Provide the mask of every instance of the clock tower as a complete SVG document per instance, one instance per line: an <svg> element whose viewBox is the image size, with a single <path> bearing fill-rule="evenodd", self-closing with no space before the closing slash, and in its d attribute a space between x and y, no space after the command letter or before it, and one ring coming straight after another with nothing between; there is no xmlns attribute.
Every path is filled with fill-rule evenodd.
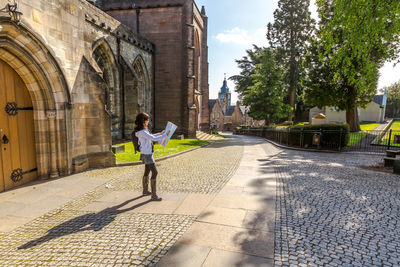
<svg viewBox="0 0 400 267"><path fill-rule="evenodd" d="M226 73L225 75L223 85L221 88L219 93L218 94L218 99L221 104L223 108L223 109L225 113L227 109L231 104L231 94L227 85L226 77Z"/></svg>

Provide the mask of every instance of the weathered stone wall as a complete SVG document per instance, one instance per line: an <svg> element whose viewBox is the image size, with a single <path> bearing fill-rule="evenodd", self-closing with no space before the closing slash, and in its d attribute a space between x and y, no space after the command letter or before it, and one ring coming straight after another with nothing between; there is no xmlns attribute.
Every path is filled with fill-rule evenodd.
<svg viewBox="0 0 400 267"><path fill-rule="evenodd" d="M6 16L0 18L0 58L14 68L26 84L31 96L34 108L35 135L38 164L38 172L41 177L64 175L90 167L110 166L116 163L111 150L112 138L122 138L132 127L132 119L138 111L152 112L152 105L138 105L147 101L143 99L138 100L139 94L135 93L138 75L133 67L139 63L145 71L141 74L143 85L142 95L151 98L153 94L153 56L154 44L134 34L130 29L96 7L83 0L59 0L55 1L35 0L18 0L18 7L23 12L21 24L17 25ZM137 102L136 109L124 113L124 107ZM101 57L101 61L95 59L94 50L100 46ZM4 7L9 1L0 0L0 7Z"/></svg>
<svg viewBox="0 0 400 267"><path fill-rule="evenodd" d="M201 68L202 75L201 80L201 90L203 102L202 105L202 114L200 128L201 131L208 132L210 131L210 120L209 99L209 79L208 81L209 74L208 51L208 18L205 14L205 11L203 7L202 11L203 25L202 44L201 51L202 49L201 60L202 63Z"/></svg>
<svg viewBox="0 0 400 267"><path fill-rule="evenodd" d="M156 130L164 128L167 121L172 121L178 125L177 133L183 133L187 136L195 136L195 131L201 129L209 132L208 87L207 32L207 22L205 14L199 12L193 0L137 0L133 8L132 1L122 0L97 1L98 3L109 14L138 32L146 38L155 44L155 112L154 117ZM196 51L195 42L196 31L198 35L199 43ZM198 61L195 54L199 55Z"/></svg>

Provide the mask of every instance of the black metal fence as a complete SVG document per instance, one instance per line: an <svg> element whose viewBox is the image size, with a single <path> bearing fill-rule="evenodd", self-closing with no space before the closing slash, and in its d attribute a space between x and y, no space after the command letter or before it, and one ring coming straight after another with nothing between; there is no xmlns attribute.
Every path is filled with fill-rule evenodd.
<svg viewBox="0 0 400 267"><path fill-rule="evenodd" d="M243 128L235 131L236 134L256 136L262 137L280 144L293 147L317 149L323 149L339 151L352 151L369 152L384 153L387 149L400 150L400 131L388 130L390 131L364 131L353 133L349 133L342 129L338 130L308 130L284 128L280 129L268 129Z"/></svg>

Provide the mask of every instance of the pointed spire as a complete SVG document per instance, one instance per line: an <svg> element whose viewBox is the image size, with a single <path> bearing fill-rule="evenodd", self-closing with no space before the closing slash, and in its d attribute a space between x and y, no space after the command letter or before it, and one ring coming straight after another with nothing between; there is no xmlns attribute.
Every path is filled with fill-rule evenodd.
<svg viewBox="0 0 400 267"><path fill-rule="evenodd" d="M206 14L205 8L203 5L201 9L201 13L204 17Z"/></svg>
<svg viewBox="0 0 400 267"><path fill-rule="evenodd" d="M226 74L227 73L224 73L224 77L223 86L221 88L221 93L225 93L229 92L229 89L227 85Z"/></svg>

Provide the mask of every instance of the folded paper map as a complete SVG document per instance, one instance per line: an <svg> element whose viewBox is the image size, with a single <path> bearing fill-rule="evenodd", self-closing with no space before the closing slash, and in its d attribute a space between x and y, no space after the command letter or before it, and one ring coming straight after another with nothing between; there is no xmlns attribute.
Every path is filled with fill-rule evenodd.
<svg viewBox="0 0 400 267"><path fill-rule="evenodd" d="M177 128L177 125L174 124L168 121L167 125L165 129L166 137L165 137L158 142L163 146L166 147L167 144Z"/></svg>

